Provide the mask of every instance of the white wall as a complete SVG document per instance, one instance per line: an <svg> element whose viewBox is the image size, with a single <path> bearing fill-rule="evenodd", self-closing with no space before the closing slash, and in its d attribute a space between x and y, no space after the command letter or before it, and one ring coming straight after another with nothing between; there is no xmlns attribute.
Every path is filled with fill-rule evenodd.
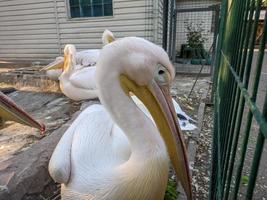
<svg viewBox="0 0 267 200"><path fill-rule="evenodd" d="M78 50L93 48L101 48L102 44L101 37L102 33L106 28L114 32L116 37L135 36L144 37L161 45L162 29L162 0L113 0L113 16L106 17L80 18L70 19L68 16L68 6L65 0L0 0L0 59L5 59L12 60L16 59L23 60L50 60L61 54L65 44L70 43L76 45Z"/></svg>
<svg viewBox="0 0 267 200"><path fill-rule="evenodd" d="M36 57L49 58L54 55L58 53L57 40L55 17L54 0L2 0L0 2L0 59L22 59L32 57Z"/></svg>
<svg viewBox="0 0 267 200"><path fill-rule="evenodd" d="M107 29L111 30L115 35L117 37L134 36L145 37L149 37L146 32L150 29L148 22L146 19L146 12L152 11L152 4L150 5L144 0L138 0L134 1L126 0L113 0L113 16L109 17L99 17L80 19L82 18L69 19L67 15L68 11L64 0L57 0L57 5L60 35L61 47L63 48L65 44L70 43L77 45L77 49L100 48L102 45L101 36L104 30Z"/></svg>

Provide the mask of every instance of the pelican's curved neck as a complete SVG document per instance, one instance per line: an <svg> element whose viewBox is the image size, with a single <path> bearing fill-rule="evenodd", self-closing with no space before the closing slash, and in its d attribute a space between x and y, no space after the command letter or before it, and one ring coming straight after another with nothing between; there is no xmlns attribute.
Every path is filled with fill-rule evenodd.
<svg viewBox="0 0 267 200"><path fill-rule="evenodd" d="M101 102L106 108L113 119L124 132L128 138L132 148L132 152L137 151L144 153L143 150L150 150L154 148L161 147L164 143L157 129L153 123L137 106L130 97L125 94L120 84L119 80L119 76L108 76L98 85L99 89L99 97Z"/></svg>
<svg viewBox="0 0 267 200"><path fill-rule="evenodd" d="M74 54L70 55L64 57L66 57L64 63L63 71L62 76L65 77L69 77L74 71L74 67L76 64L76 55Z"/></svg>

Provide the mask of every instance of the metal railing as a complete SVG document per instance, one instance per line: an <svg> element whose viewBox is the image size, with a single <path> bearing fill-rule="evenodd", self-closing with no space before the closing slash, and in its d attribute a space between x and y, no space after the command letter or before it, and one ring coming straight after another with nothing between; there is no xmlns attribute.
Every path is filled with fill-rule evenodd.
<svg viewBox="0 0 267 200"><path fill-rule="evenodd" d="M266 47L267 33L267 14L266 9L263 21L263 32L257 54L255 56L255 45L258 27L262 6L262 0L223 0L221 6L220 23L220 27L216 51L214 83L216 89L214 97L215 104L214 121L214 131L213 144L212 167L209 199L253 199L253 194L256 182L265 140L267 136L267 93L265 90L265 97L262 112L256 102L257 99L258 89L262 72L263 62ZM252 163L248 165L245 161L247 155L248 149L249 138L252 132L257 135L253 150ZM240 198L240 188L244 167L249 168L249 173L247 186L242 198ZM251 130L252 123L254 118L259 131L256 133ZM256 64L253 64L253 58L256 58Z"/></svg>

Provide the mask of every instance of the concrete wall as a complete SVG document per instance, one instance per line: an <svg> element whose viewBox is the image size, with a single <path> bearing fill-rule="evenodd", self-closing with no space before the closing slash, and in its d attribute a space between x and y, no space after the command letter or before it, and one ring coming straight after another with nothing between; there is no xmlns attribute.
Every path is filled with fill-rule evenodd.
<svg viewBox="0 0 267 200"><path fill-rule="evenodd" d="M143 37L159 44L162 43L162 0L113 0L113 16L103 17L81 18L76 18L70 19L69 14L67 0L0 0L0 59L13 60L15 59L36 61L37 60L50 60L61 54L65 44L70 43L76 45L78 50L102 47L101 35L104 30L108 29L115 33L115 37L136 36Z"/></svg>
<svg viewBox="0 0 267 200"><path fill-rule="evenodd" d="M213 40L213 35L214 35L212 27L212 23L214 19L214 12L210 11L203 11L201 12L194 12L178 13L177 15L177 19L176 40L176 51L180 52L181 46L181 45L186 43L187 39L186 34L187 33L185 23L186 21L193 22L194 25L198 24L202 22L203 26L201 26L205 29L204 34L205 38L207 38L207 42L206 40L204 47L208 51L212 44ZM216 4L220 1L212 0L177 0L177 9L196 8L200 8L209 6L215 4Z"/></svg>

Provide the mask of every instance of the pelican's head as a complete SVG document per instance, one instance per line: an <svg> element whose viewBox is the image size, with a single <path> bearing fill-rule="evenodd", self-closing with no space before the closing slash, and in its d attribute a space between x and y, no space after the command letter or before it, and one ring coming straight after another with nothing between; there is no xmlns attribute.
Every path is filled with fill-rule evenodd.
<svg viewBox="0 0 267 200"><path fill-rule="evenodd" d="M75 46L71 44L66 44L64 48L64 57L57 57L56 60L49 64L40 70L42 71L59 70L65 71L76 65L76 60L75 58L76 54L76 50Z"/></svg>
<svg viewBox="0 0 267 200"><path fill-rule="evenodd" d="M1 92L0 93L0 119L2 119L5 121L14 121L23 124L33 127L38 128L43 134L45 131L45 126L42 124L33 119L30 115L17 105L8 97Z"/></svg>
<svg viewBox="0 0 267 200"><path fill-rule="evenodd" d="M67 44L64 49L64 60L63 71L66 71L76 66L76 50L75 46L71 44Z"/></svg>
<svg viewBox="0 0 267 200"><path fill-rule="evenodd" d="M102 41L104 45L106 45L116 40L115 37L112 32L106 29L103 33L102 36Z"/></svg>
<svg viewBox="0 0 267 200"><path fill-rule="evenodd" d="M96 68L97 72L96 77L98 88L105 85L104 80L114 77L118 78L121 86L126 95L134 94L142 101L149 111L152 116L165 143L168 150L168 153L177 175L187 194L189 200L192 198L191 189L191 180L189 172L189 165L187 155L187 151L184 144L184 139L177 121L177 119L169 90L171 82L172 82L175 76L175 71L166 52L160 47L144 39L135 37L127 37L116 41L115 41L105 46L102 51Z"/></svg>

